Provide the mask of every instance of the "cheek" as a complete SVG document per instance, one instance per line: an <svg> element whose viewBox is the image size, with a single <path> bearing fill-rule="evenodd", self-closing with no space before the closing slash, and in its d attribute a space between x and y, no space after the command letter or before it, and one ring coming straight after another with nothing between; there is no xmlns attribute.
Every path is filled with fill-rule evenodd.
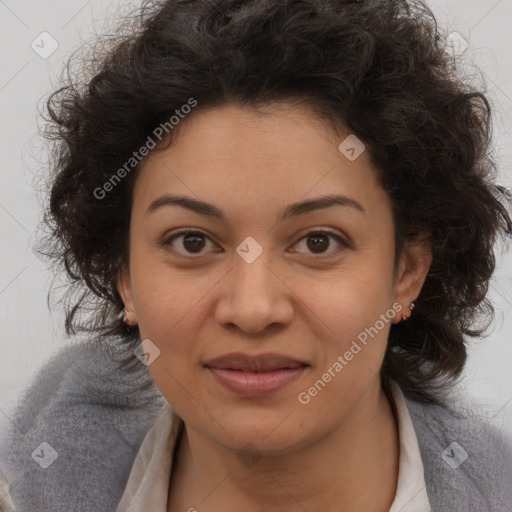
<svg viewBox="0 0 512 512"><path fill-rule="evenodd" d="M210 295L223 275L218 271L204 272L200 274L189 269L178 270L158 261L142 266L143 259L133 258L133 294L141 340L149 339L160 350L159 357L148 367L156 384L169 401L176 396L184 395L180 384L189 390L196 381L197 373L201 371L200 361L203 355L201 341L209 338L202 331L213 331L207 322L211 322L211 308Z"/></svg>
<svg viewBox="0 0 512 512"><path fill-rule="evenodd" d="M165 255L157 251L134 248L131 264L133 298L135 305L139 327L142 336L158 340L165 341L177 332L181 333L187 325L188 331L191 327L190 320L196 320L202 305L202 300L211 292L222 277L221 269L205 270L201 271L193 268L181 268L172 267L166 260Z"/></svg>
<svg viewBox="0 0 512 512"><path fill-rule="evenodd" d="M368 251L344 268L324 279L301 280L299 285L294 290L304 303L308 306L306 322L309 328L318 329L311 334L323 356L321 362L312 375L308 385L313 387L312 392L323 396L317 399L315 407L327 406L333 400L350 404L353 397L361 393L379 373L387 346L387 339L394 315L393 304L393 288L389 270L392 266L386 258L379 259Z"/></svg>
<svg viewBox="0 0 512 512"><path fill-rule="evenodd" d="M321 332L316 333L318 351L324 353L320 363L314 370L301 388L296 399L299 407L312 422L315 417L324 417L326 422L339 421L355 408L362 397L378 377L387 346L387 340L394 312L386 294L379 295L379 290L363 288L354 280L353 287L347 285L343 290L334 292L329 296L317 297L315 303L315 313L321 316L324 322L325 329Z"/></svg>
<svg viewBox="0 0 512 512"><path fill-rule="evenodd" d="M391 258L378 257L378 250L373 254L369 251L362 251L349 259L346 265L323 275L295 276L294 280L293 291L298 299L297 304L303 303L307 307L302 310L308 315L313 325L318 325L322 339L332 339L334 344L340 344L340 348L367 328L374 325L392 306L393 296L392 266Z"/></svg>

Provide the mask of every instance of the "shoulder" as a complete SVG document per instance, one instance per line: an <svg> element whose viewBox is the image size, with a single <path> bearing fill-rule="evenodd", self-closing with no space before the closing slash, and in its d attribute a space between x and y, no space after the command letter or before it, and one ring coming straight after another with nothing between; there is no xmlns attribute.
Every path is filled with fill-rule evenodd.
<svg viewBox="0 0 512 512"><path fill-rule="evenodd" d="M505 432L492 425L489 420L463 397L451 394L445 399L445 405L437 405L421 403L405 397L407 406L416 432L424 467L426 485L433 512L444 510L466 512L477 511L510 512L512 508L512 441Z"/></svg>
<svg viewBox="0 0 512 512"><path fill-rule="evenodd" d="M31 383L18 400L7 432L1 448L2 465L10 485L12 498L18 510L25 512L40 510L73 510L77 512L114 509L123 492L134 459L145 434L157 417L166 401L152 382L148 369L141 363L137 372L127 374L122 372L106 346L96 341L86 341L67 346L56 353L40 368Z"/></svg>

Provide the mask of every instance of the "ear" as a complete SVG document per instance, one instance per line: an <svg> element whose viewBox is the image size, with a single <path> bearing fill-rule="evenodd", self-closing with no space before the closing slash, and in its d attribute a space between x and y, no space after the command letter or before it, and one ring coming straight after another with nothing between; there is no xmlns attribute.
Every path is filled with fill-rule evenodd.
<svg viewBox="0 0 512 512"><path fill-rule="evenodd" d="M402 308L395 316L394 323L402 322L402 314L408 317L410 304L416 300L420 293L424 283L432 262L432 255L431 248L426 236L422 233L413 240L404 242L398 265L397 274L395 278L394 297L395 302L401 304Z"/></svg>
<svg viewBox="0 0 512 512"><path fill-rule="evenodd" d="M135 306L133 301L131 280L129 271L126 265L120 271L116 281L118 291L122 299L127 312L125 322L128 326L133 326L137 325L137 318Z"/></svg>

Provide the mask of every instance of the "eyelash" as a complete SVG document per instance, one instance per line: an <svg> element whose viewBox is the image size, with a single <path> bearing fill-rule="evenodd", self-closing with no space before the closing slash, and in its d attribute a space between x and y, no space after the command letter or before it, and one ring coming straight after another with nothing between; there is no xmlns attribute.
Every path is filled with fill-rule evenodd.
<svg viewBox="0 0 512 512"><path fill-rule="evenodd" d="M350 244L344 240L341 236L333 232L325 230L312 230L298 240L296 244L314 235L324 235L333 239L341 246L329 253L309 253L309 256L315 258L315 259L331 257L338 254L343 249L349 248ZM197 235L202 236L211 241L211 239L203 232L196 230L183 230L173 234L162 242L162 246L166 247L171 246L173 241L181 237L184 237L188 235ZM192 259L201 257L203 253L196 253L196 256L192 256L180 254L179 255L186 258ZM187 253L191 255L195 253ZM292 252L298 252L297 250Z"/></svg>

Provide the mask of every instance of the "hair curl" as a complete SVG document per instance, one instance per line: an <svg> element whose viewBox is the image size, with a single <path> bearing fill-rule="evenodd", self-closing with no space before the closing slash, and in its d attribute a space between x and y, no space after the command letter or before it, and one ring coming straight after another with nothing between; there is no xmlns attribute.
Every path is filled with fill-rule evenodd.
<svg viewBox="0 0 512 512"><path fill-rule="evenodd" d="M115 281L128 256L127 243L135 169L101 201L93 193L145 143L149 135L191 97L197 98L200 109L236 102L256 109L274 102L287 101L306 106L333 126L344 126L364 141L394 208L397 255L405 240L414 238L419 231L428 232L434 260L410 320L392 326L381 374L384 385L393 377L411 398L425 402L442 403L439 393L459 378L467 357L466 338L481 336L486 329L476 321L492 318L493 308L485 296L495 267L494 246L499 235L512 235L512 223L506 202L510 197L504 188L494 184L495 166L490 152L491 110L487 98L458 77L455 58L447 52L432 12L422 1L388 0L169 0L145 2L137 16L128 16L124 32L98 39L92 55L73 78L69 61L67 82L47 99L48 125L44 135L52 142L49 203L46 209L46 224L51 231L45 248L56 264L63 264L69 279L66 306L66 333L95 333L100 339L115 338L126 356L121 365L130 372L138 363L132 352L140 341L138 328L127 329L118 316L123 306Z"/></svg>

